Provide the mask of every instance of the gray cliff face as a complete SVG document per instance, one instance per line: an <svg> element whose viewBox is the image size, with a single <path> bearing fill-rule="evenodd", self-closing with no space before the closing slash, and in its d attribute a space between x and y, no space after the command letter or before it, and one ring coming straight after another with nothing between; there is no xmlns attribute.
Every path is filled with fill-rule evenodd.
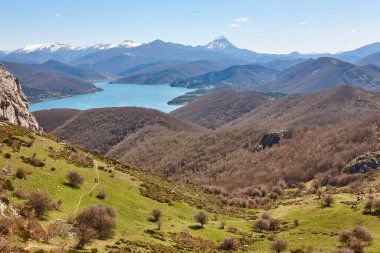
<svg viewBox="0 0 380 253"><path fill-rule="evenodd" d="M28 102L24 94L21 89L19 82L11 73L6 70L4 66L0 64L0 120L5 121L28 128L32 130L40 130L39 126L34 116L29 112L28 107Z"/></svg>

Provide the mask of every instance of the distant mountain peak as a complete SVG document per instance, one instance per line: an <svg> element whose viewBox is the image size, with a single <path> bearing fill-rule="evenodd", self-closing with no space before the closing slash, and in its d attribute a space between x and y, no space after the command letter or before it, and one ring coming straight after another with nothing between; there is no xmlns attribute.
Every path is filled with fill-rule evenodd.
<svg viewBox="0 0 380 253"><path fill-rule="evenodd" d="M27 45L21 49L19 50L29 53L39 51L46 51L55 52L62 49L71 50L81 50L87 48L84 46L79 46L72 44L65 44L57 42L52 43L34 44Z"/></svg>
<svg viewBox="0 0 380 253"><path fill-rule="evenodd" d="M141 45L143 44L139 42L135 42L131 40L125 40L118 44L104 44L98 43L92 46L85 46L81 45L67 44L56 42L52 43L34 44L27 45L24 47L18 50L20 52L29 53L41 51L56 52L60 50L84 50L88 49L93 48L101 50L107 50L107 49L119 47L120 48L124 47L125 48L129 48L136 47Z"/></svg>
<svg viewBox="0 0 380 253"><path fill-rule="evenodd" d="M143 44L139 42L135 42L131 40L125 40L123 41L119 44L116 46L120 47L124 47L129 48L136 47L141 45Z"/></svg>
<svg viewBox="0 0 380 253"><path fill-rule="evenodd" d="M222 50L231 47L235 47L227 38L223 36L219 36L211 42L206 45L207 48L210 49Z"/></svg>

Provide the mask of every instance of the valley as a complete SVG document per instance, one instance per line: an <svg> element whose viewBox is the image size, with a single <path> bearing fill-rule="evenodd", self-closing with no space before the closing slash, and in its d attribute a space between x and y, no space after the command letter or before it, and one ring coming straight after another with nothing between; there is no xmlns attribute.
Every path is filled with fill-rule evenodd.
<svg viewBox="0 0 380 253"><path fill-rule="evenodd" d="M4 0L1 4L0 77L0 253L238 253L380 253L380 45L379 20L380 1L271 1L194 0L136 1L47 1Z"/></svg>

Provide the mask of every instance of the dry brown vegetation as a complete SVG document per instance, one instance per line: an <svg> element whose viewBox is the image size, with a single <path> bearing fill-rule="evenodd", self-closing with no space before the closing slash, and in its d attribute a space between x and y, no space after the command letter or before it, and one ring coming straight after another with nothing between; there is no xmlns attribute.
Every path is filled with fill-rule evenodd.
<svg viewBox="0 0 380 253"><path fill-rule="evenodd" d="M331 184L342 168L354 158L366 152L380 149L380 144L378 140L380 121L379 114L368 114L343 122L326 126L292 127L292 137L273 147L259 152L255 152L255 146L261 137L268 129L246 127L227 129L204 134L178 133L174 135L165 131L161 130L159 136L155 135L158 131L153 128L146 128L130 136L112 150L108 155L128 164L167 176L186 179L191 178L205 185L223 186L227 189L257 186L270 183L276 184L283 179L289 185L308 181L318 176L322 182L327 177ZM142 136L152 136L145 141ZM335 183L344 181L336 179Z"/></svg>
<svg viewBox="0 0 380 253"><path fill-rule="evenodd" d="M89 147L97 147L108 156L127 164L169 177L186 180L190 178L196 182L206 186L215 186L208 189L213 193L222 195L227 191L238 188L243 189L252 188L245 194L255 198L251 203L239 198L229 200L232 204L242 206L256 206L259 198L266 194L271 199L277 199L281 194L281 189L272 188L279 185L296 187L300 183L315 179L318 185L331 185L342 186L350 184L363 177L359 175L343 175L342 168L351 160L367 152L380 150L379 136L380 132L380 97L360 89L345 86L305 96L294 95L275 101L268 102L215 131L203 131L157 111L134 108L118 108L84 111L52 133ZM286 138L273 147L258 151L256 147L262 135L272 128L287 129Z"/></svg>
<svg viewBox="0 0 380 253"><path fill-rule="evenodd" d="M164 113L155 110L130 107L122 108L106 108L83 111L66 120L64 124L53 130L51 133L59 137L93 150L97 150L102 153L106 153L115 145L122 141L128 135L146 126L155 125L174 131L198 131L202 129L201 127L183 122L172 117ZM46 128L45 124L51 121L47 118L54 117L58 113L56 109L50 111L46 111L39 117L41 127ZM59 111L67 111L63 109Z"/></svg>
<svg viewBox="0 0 380 253"><path fill-rule="evenodd" d="M282 99L267 103L244 116L229 124L225 127L235 126L258 125L277 127L287 125L302 125L307 126L332 124L346 120L368 112L375 111L380 112L380 97L374 93L347 86L341 86L331 90L328 90L305 96L297 94L288 96Z"/></svg>
<svg viewBox="0 0 380 253"><path fill-rule="evenodd" d="M35 112L33 112L33 114L36 118L40 125L41 126L42 126L44 131L48 133L52 131L58 127L62 125L67 121L72 118L80 112L79 110L71 109L52 109L50 110L43 110Z"/></svg>
<svg viewBox="0 0 380 253"><path fill-rule="evenodd" d="M184 107L178 109L170 114L180 119L200 125L210 129L215 129L238 118L244 114L261 105L270 101L271 100L256 93L251 93L236 91L223 91L204 96Z"/></svg>

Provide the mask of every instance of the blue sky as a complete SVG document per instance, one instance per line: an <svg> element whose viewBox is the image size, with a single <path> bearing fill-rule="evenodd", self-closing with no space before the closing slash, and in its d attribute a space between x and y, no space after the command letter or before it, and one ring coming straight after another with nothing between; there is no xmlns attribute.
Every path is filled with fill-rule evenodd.
<svg viewBox="0 0 380 253"><path fill-rule="evenodd" d="M294 51L307 52L334 52L352 49L367 44L380 41L380 0L241 0L0 0L0 21L2 25L0 49L10 50L22 47L27 44L54 42L72 43L76 44L115 43L128 39L140 42L147 42L157 39L191 45L205 44L220 35L224 35L237 46L260 52L285 53Z"/></svg>

